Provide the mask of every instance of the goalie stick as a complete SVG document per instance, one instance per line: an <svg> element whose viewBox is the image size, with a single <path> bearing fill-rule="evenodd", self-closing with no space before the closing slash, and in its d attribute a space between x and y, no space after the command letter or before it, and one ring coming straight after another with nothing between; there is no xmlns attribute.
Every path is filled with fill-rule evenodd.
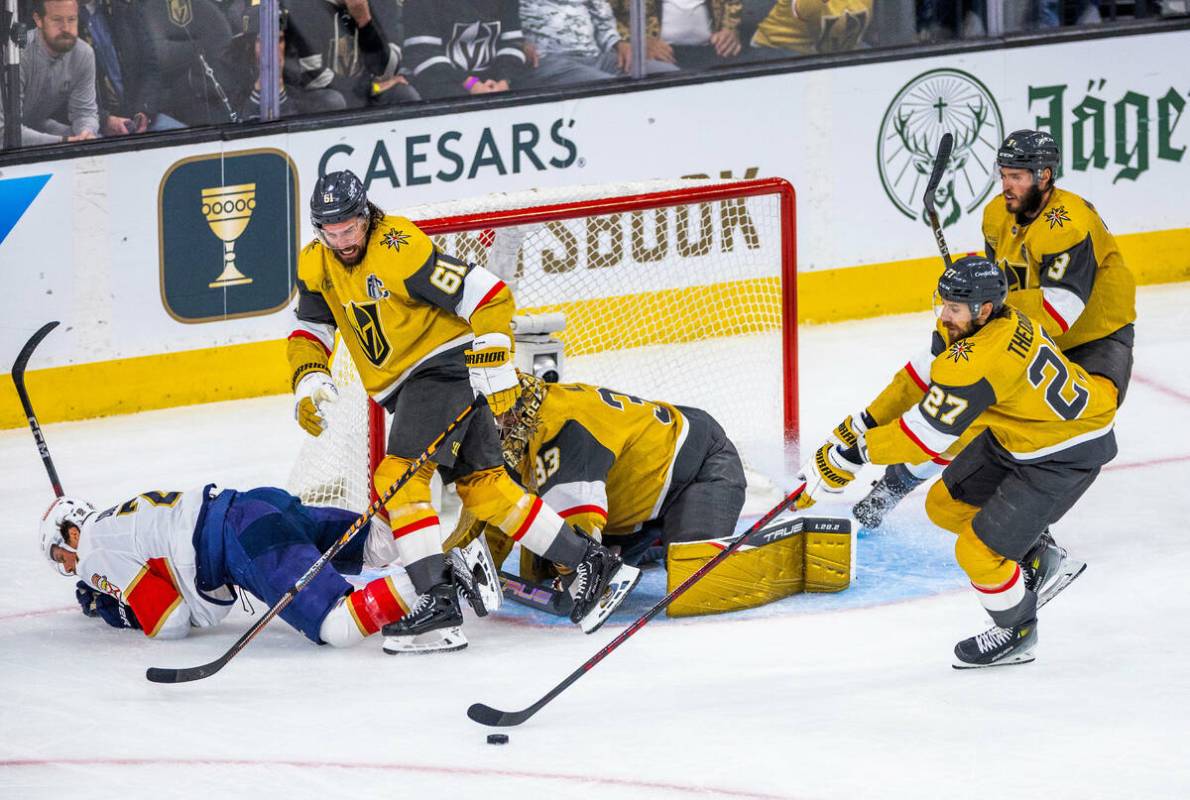
<svg viewBox="0 0 1190 800"><path fill-rule="evenodd" d="M477 723L492 727L510 727L520 725L533 716L558 695L593 668L711 570L739 548L755 533L767 525L779 514L788 509L804 491L807 485L803 482L754 524L746 533L739 537L721 552L693 573L677 587L618 635L609 643L536 702L521 711L501 711L481 703L472 704L467 710L467 716Z"/></svg>
<svg viewBox="0 0 1190 800"><path fill-rule="evenodd" d="M946 267L950 267L952 262L935 206L935 193L939 185L953 148L953 135L948 132L941 137L932 170L923 199L926 215L934 234L937 245Z"/></svg>
<svg viewBox="0 0 1190 800"><path fill-rule="evenodd" d="M477 406L478 400L465 408L426 448L379 498L371 504L368 508L327 551L323 553L281 598L235 642L229 650L216 660L202 665L186 668L165 668L149 667L146 672L146 679L156 683L180 683L206 678L218 672L260 632L269 622L283 610L294 598L334 557L384 506L432 456L441 445L472 412Z"/></svg>
<svg viewBox="0 0 1190 800"><path fill-rule="evenodd" d="M49 452L48 447L32 406L25 383L25 371L33 352L43 339L56 327L61 323L52 320L44 325L30 337L19 353L12 367L11 376L36 443L40 455L56 496L60 498L64 494L60 480Z"/></svg>

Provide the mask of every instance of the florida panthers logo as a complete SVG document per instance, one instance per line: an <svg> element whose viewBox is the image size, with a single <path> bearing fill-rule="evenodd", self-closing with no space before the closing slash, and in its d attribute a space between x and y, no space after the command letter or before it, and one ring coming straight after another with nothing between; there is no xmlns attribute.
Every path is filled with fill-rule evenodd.
<svg viewBox="0 0 1190 800"><path fill-rule="evenodd" d="M457 67L470 71L485 69L494 61L501 30L500 22L477 22L455 24L446 49L450 59Z"/></svg>

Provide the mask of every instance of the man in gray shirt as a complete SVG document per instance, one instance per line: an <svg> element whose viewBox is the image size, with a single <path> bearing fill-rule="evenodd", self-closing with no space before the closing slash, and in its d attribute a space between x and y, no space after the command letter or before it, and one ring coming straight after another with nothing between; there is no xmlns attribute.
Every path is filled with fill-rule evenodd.
<svg viewBox="0 0 1190 800"><path fill-rule="evenodd" d="M95 60L92 48L78 38L79 7L77 0L33 0L33 18L38 30L22 53L20 68L22 103L22 142L24 146L90 139L97 137L99 123L96 97ZM0 139L3 131L3 112L0 108Z"/></svg>

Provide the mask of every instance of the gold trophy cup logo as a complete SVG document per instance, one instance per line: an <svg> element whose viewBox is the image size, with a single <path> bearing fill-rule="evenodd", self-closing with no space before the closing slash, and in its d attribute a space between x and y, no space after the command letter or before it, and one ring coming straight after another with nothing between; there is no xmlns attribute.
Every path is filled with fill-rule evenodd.
<svg viewBox="0 0 1190 800"><path fill-rule="evenodd" d="M235 261L234 243L242 235L249 223L255 206L256 183L209 188L201 190L202 202L202 212L212 231L224 244L223 269L218 278L208 285L213 289L252 283L253 279L246 276L237 269Z"/></svg>

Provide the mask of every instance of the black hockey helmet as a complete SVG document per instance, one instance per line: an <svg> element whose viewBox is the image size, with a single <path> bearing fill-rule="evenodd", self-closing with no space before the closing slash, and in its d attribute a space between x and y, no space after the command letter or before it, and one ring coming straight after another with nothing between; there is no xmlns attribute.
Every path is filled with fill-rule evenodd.
<svg viewBox="0 0 1190 800"><path fill-rule="evenodd" d="M1008 283L1006 274L991 260L981 256L967 256L956 261L945 271L938 281L937 296L944 301L968 303L973 318L977 316L983 303L992 303L994 314L1003 307L1008 291Z"/></svg>
<svg viewBox="0 0 1190 800"><path fill-rule="evenodd" d="M1036 180L1040 181L1040 171L1045 168L1050 168L1052 176L1056 177L1060 161L1060 151L1052 135L1043 131L1025 129L1012 132L1001 145L997 153L996 164L1001 167L1028 169L1033 171Z"/></svg>
<svg viewBox="0 0 1190 800"><path fill-rule="evenodd" d="M368 201L364 185L356 175L348 170L328 173L319 178L314 187L310 202L311 221L315 228L321 228L326 225L342 222L368 213Z"/></svg>

